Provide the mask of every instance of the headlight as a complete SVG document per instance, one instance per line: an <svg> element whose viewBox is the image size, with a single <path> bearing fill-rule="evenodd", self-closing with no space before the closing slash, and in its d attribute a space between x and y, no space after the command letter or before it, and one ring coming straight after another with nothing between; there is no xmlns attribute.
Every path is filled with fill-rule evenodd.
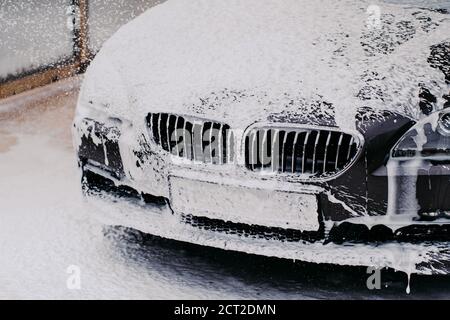
<svg viewBox="0 0 450 320"><path fill-rule="evenodd" d="M450 135L450 112L446 112L441 115L438 121L438 128L441 134L442 133L444 135Z"/></svg>
<svg viewBox="0 0 450 320"><path fill-rule="evenodd" d="M407 132L405 134L394 147L392 151L392 157L397 158L409 158L417 156L426 157L424 158L431 157L437 160L450 160L450 112L446 110L434 113L428 117L424 118L415 125Z"/></svg>

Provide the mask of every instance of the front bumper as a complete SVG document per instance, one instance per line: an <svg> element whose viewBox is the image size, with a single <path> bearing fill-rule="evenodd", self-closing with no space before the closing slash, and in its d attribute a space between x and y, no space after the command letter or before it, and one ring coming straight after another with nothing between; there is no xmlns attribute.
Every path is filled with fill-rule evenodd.
<svg viewBox="0 0 450 320"><path fill-rule="evenodd" d="M104 129L97 130L95 122L83 121L74 124L77 129L80 163L85 173L84 181L89 190L89 204L97 206L98 217L106 224L126 226L147 233L175 240L224 249L310 262L383 267L389 267L399 270L426 274L437 273L446 273L450 272L449 231L446 223L421 223L417 226L405 225L390 226L382 223L371 226L365 222L360 223L357 218L369 218L355 214L352 219L352 209L337 199L323 186L263 179L256 181L240 172L232 171L227 175L208 167L194 168L191 164L173 163L167 154L150 149L142 129L127 132ZM311 195L317 198L317 225L312 228L287 227L275 226L270 222L252 223L248 221L234 221L230 218L204 215L180 209L173 201L170 178L174 176L183 179L203 180L230 186L236 186ZM339 215L348 219L331 219L329 213L345 212ZM114 194L122 197L120 201L109 201ZM97 142L91 135L99 132ZM93 183L99 181L101 186L97 189ZM94 128L86 135L88 127ZM133 137L132 132L138 132ZM339 220L345 222L337 224Z"/></svg>
<svg viewBox="0 0 450 320"><path fill-rule="evenodd" d="M94 218L107 225L125 226L146 233L165 238L209 247L306 262L356 266L372 266L378 268L386 267L409 273L428 274L450 274L450 241L421 241L420 243L400 240L386 241L375 240L364 242L345 239L345 244L339 241L332 241L336 236L333 232L333 224L325 221L324 226L320 233L297 233L293 230L244 225L209 219L195 219L195 216L188 216L173 213L168 199L140 194L134 190L123 186L116 186L111 180L85 171L86 205L90 206L96 214Z"/></svg>
<svg viewBox="0 0 450 320"><path fill-rule="evenodd" d="M87 196L87 205L93 207L97 213L94 218L108 225L117 225L129 227L146 233L165 238L205 246L254 254L315 263L326 263L340 265L386 267L410 273L429 274L448 274L450 270L450 257L449 242L411 244L413 243L395 243L373 244L350 243L345 246L333 243L326 244L322 241L291 241L248 234L244 236L236 232L218 232L214 229L204 228L187 223L182 217L173 213L168 204L145 204L141 199L124 198L120 199L114 198L110 193L92 192Z"/></svg>

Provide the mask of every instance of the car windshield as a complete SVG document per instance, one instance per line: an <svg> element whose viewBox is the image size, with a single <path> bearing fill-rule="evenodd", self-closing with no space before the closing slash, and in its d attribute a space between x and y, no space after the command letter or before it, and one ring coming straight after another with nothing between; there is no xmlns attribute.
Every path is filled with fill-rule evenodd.
<svg viewBox="0 0 450 320"><path fill-rule="evenodd" d="M450 11L450 0L383 0L384 2L397 4L408 5L416 7L434 9L444 9Z"/></svg>

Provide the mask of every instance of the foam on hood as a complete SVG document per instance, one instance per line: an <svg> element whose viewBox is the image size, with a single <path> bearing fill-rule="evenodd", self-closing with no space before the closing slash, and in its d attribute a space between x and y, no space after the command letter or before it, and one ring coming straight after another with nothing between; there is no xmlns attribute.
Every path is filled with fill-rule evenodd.
<svg viewBox="0 0 450 320"><path fill-rule="evenodd" d="M391 109L417 118L419 84L423 84L439 98L449 90L443 73L429 65L430 46L449 40L450 15L430 10L372 0L315 0L170 0L149 10L122 28L105 44L88 70L82 92L81 103L93 102L110 108L113 113L129 119L142 119L146 112L168 111L217 118L226 118L230 125L243 125L268 118L268 114L287 111L305 113L314 111L307 106L318 106L324 112L333 111L336 122L340 127L354 128L354 115L358 107L368 106L377 109ZM376 4L380 8L379 25L371 25L368 8Z"/></svg>

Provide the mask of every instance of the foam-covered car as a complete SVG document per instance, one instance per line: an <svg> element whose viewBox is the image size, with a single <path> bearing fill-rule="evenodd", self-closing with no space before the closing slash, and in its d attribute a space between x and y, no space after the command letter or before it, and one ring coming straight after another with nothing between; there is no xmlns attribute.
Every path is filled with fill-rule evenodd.
<svg viewBox="0 0 450 320"><path fill-rule="evenodd" d="M450 16L444 7L400 1L254 0L231 1L213 0L170 0L151 9L123 27L106 42L87 70L79 97L73 132L84 188L91 201L115 200L99 214L106 223L128 227L162 237L230 250L323 263L386 266L410 272L449 272L450 212L450 87Z"/></svg>

